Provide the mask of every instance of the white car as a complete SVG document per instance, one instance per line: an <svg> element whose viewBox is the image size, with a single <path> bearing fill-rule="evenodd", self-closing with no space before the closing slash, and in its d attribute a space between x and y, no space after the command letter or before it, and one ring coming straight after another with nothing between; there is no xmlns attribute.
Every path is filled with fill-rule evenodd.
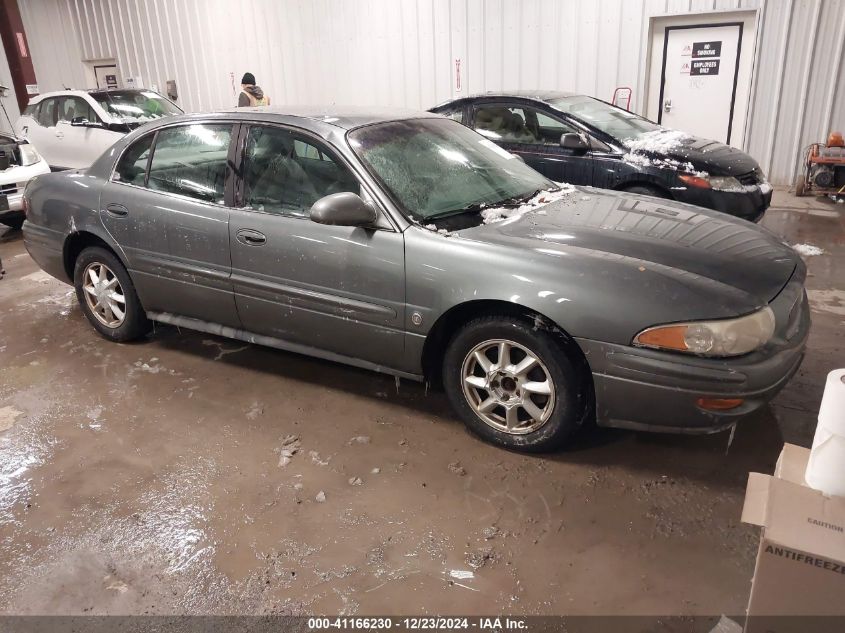
<svg viewBox="0 0 845 633"><path fill-rule="evenodd" d="M82 168L87 168L121 137L142 124L165 116L182 113L181 109L168 99L152 90L98 90L92 91L70 90L47 93L33 98L17 122L15 128L19 136L30 141L54 170Z"/></svg>
<svg viewBox="0 0 845 633"><path fill-rule="evenodd" d="M33 177L50 171L48 164L35 149L33 145L23 140L4 134L0 134L0 223L16 228L20 227L24 220L22 201L24 188Z"/></svg>

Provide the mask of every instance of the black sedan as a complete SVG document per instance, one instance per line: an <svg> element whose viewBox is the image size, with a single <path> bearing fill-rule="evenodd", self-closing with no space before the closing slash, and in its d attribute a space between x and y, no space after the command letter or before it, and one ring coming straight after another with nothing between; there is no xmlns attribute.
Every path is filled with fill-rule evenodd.
<svg viewBox="0 0 845 633"><path fill-rule="evenodd" d="M589 96L560 92L514 92L505 94L484 94L452 100L430 110L467 125L508 151L523 158L526 163L553 180L662 197L713 209L755 222L760 220L771 201L772 189L756 161L744 152L719 142L700 138L662 127L642 117Z"/></svg>

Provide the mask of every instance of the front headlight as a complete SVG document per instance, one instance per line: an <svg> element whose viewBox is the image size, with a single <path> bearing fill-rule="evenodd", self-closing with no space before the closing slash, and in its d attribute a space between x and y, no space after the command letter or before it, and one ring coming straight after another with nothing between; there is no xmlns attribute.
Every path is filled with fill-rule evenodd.
<svg viewBox="0 0 845 633"><path fill-rule="evenodd" d="M745 188L739 180L734 177L724 176L711 176L704 174L697 175L691 174L679 174L678 178L687 185L691 187L703 189L710 189L729 192L744 192Z"/></svg>
<svg viewBox="0 0 845 633"><path fill-rule="evenodd" d="M22 166L30 166L40 161L41 157L32 145L28 143L21 143L19 146L21 156Z"/></svg>
<svg viewBox="0 0 845 633"><path fill-rule="evenodd" d="M713 357L725 357L742 355L760 348L770 340L775 330L775 315L768 306L756 312L736 319L682 323L651 327L634 336L633 344L637 346L668 350Z"/></svg>

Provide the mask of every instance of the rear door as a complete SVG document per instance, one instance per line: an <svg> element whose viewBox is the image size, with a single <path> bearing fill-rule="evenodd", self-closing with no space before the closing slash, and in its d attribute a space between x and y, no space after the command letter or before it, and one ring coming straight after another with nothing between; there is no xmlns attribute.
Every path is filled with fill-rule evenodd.
<svg viewBox="0 0 845 633"><path fill-rule="evenodd" d="M137 140L123 152L112 178L101 193L100 215L104 225L124 251L133 280L146 311L171 313L234 327L239 325L230 278L231 272L228 223L230 210L226 202L226 190L232 186L232 174L229 164L230 145L234 134L234 125L227 123L208 122L164 127Z"/></svg>
<svg viewBox="0 0 845 633"><path fill-rule="evenodd" d="M251 125L243 135L243 179L238 191L239 207L232 210L229 228L232 259L232 278L239 315L246 330L307 347L396 367L404 348L404 304L405 298L404 237L396 230L322 225L309 220L310 207L322 196L345 191L367 195L352 169L324 141L299 130L267 125Z"/></svg>
<svg viewBox="0 0 845 633"><path fill-rule="evenodd" d="M56 162L58 155L58 139L55 133L59 98L50 97L41 101L36 117L28 126L24 137L31 142L51 167L63 166Z"/></svg>
<svg viewBox="0 0 845 633"><path fill-rule="evenodd" d="M476 131L492 140L510 152L519 155L533 168L555 181L584 185L592 185L593 167L591 153L561 148L560 143L561 136L566 133L579 133L577 129L569 123L537 108L517 103L496 102L475 105L473 109L473 126Z"/></svg>

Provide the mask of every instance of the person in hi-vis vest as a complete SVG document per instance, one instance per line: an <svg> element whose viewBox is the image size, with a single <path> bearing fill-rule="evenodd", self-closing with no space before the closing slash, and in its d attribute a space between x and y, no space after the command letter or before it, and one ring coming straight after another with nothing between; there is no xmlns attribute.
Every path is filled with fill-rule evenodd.
<svg viewBox="0 0 845 633"><path fill-rule="evenodd" d="M238 103L238 107L261 106L265 106L270 105L270 99L264 92L261 87L257 86L254 75L248 72L242 76L241 86L242 90L239 96Z"/></svg>

